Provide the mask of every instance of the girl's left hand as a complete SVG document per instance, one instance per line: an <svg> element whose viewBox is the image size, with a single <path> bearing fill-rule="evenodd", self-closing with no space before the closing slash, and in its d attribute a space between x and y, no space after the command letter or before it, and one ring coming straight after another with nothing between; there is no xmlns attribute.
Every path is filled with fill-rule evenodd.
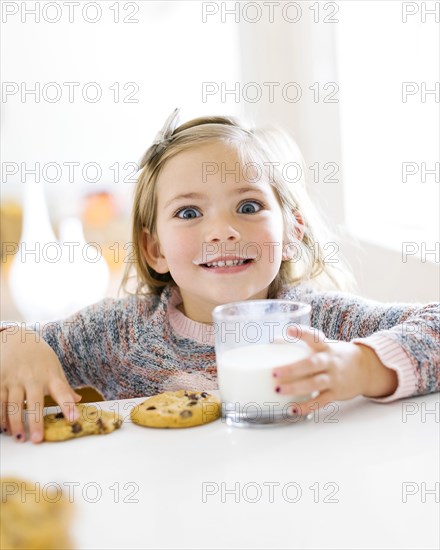
<svg viewBox="0 0 440 550"><path fill-rule="evenodd" d="M397 374L383 365L373 350L366 346L342 341L326 341L325 335L319 330L303 327L289 327L288 334L301 340L309 346L311 353L309 357L291 364L273 369L275 390L281 395L303 396L312 394L318 396L300 404L300 414L306 415L323 406L333 401L350 399L360 395L372 397L380 397L393 393L397 386Z"/></svg>

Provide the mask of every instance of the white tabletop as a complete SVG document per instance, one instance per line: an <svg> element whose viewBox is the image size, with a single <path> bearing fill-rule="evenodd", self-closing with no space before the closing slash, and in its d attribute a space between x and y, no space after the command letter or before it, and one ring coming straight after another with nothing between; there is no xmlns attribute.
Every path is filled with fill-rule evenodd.
<svg viewBox="0 0 440 550"><path fill-rule="evenodd" d="M129 410L139 399L98 403L104 409L117 410L126 420L121 429L109 435L82 438L65 442L36 444L15 442L9 437L1 437L1 476L19 476L44 485L56 483L74 500L76 512L72 533L78 549L218 549L222 548L337 549L437 549L439 545L439 492L440 404L439 395L434 394L383 405L363 398L333 405L311 420L283 427L248 429L228 427L221 420L202 427L180 430L163 430L144 428L130 423Z"/></svg>

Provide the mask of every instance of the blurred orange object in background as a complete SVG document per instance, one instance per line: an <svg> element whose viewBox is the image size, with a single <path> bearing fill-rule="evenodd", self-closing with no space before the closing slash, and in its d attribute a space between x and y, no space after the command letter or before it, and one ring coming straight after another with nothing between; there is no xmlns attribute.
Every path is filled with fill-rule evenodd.
<svg viewBox="0 0 440 550"><path fill-rule="evenodd" d="M87 226L97 228L105 226L111 223L119 214L119 209L114 196L108 192L103 191L101 192L93 193L89 194L84 197L83 220Z"/></svg>

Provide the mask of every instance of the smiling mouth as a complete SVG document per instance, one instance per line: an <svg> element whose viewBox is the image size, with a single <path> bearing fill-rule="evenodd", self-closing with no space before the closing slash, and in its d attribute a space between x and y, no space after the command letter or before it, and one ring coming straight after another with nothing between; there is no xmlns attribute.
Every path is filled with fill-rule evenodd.
<svg viewBox="0 0 440 550"><path fill-rule="evenodd" d="M226 267L234 267L242 265L248 264L254 261L255 260L249 259L244 259L242 260L230 260L213 262L203 263L205 264L200 264L201 267L209 268Z"/></svg>

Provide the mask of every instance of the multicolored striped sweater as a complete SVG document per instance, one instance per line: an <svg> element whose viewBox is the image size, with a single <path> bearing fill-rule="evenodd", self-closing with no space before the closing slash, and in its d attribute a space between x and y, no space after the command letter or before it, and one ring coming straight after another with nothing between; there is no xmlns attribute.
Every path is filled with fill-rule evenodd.
<svg viewBox="0 0 440 550"><path fill-rule="evenodd" d="M177 287L168 287L158 296L129 296L119 299L107 298L78 312L66 319L45 324L33 324L28 327L38 332L57 354L72 387L93 386L108 400L148 396L164 391L184 388L202 390L217 389L217 380L213 332L207 325L190 320L176 307L182 300ZM383 364L397 372L399 386L393 394L377 401L386 402L405 397L435 392L440 390L440 307L438 302L422 306L415 304L383 304L336 292L317 292L301 285L284 289L277 297L312 304L311 324L324 332L329 339L360 342L374 349Z"/></svg>

